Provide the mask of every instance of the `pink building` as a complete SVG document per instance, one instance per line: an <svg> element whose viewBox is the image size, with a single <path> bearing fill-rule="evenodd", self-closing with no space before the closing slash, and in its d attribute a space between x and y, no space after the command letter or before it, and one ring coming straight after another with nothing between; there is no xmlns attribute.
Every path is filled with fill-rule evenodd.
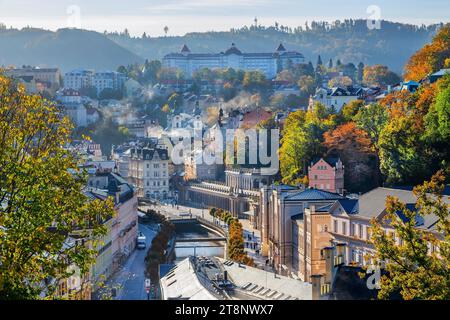
<svg viewBox="0 0 450 320"><path fill-rule="evenodd" d="M321 159L312 162L308 169L309 187L317 189L324 190L329 192L342 194L344 191L344 166L339 158L330 158L326 159L320 158Z"/></svg>

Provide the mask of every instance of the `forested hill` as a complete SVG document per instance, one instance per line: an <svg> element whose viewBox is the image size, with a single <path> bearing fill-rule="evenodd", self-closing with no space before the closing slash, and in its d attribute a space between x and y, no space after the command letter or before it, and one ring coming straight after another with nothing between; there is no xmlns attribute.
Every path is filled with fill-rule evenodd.
<svg viewBox="0 0 450 320"><path fill-rule="evenodd" d="M298 27L294 29L278 25L269 27L259 26L245 27L224 32L189 33L184 36L170 36L170 29L167 37L150 38L144 35L138 38L130 37L127 31L107 34L108 37L129 50L148 59L159 59L169 52L178 52L185 43L194 52L208 53L225 51L234 42L242 51L253 52L269 52L277 47L279 43L283 42L288 50L295 50L303 53L308 61L316 62L320 53L323 61L340 59L345 63L351 62L356 63L361 61L367 64L384 64L400 74L403 70L403 66L411 55L431 39L441 25L419 26L383 21L379 30L368 30L366 20L346 20L341 22L328 23L324 22L313 22L306 26Z"/></svg>
<svg viewBox="0 0 450 320"><path fill-rule="evenodd" d="M0 28L0 67L13 65L17 66L30 65L44 67L58 67L65 71L80 68L90 68L99 70L114 69L123 64L142 63L144 59L112 41L100 33L85 30L67 29L61 29L55 32L40 29L30 28L25 28L21 30L13 29Z"/></svg>
<svg viewBox="0 0 450 320"><path fill-rule="evenodd" d="M440 25L418 26L382 21L380 30L369 30L365 20L347 20L342 22L329 23L315 22L293 29L283 26L257 27L253 26L222 32L189 33L184 36L170 36L170 28L167 36L153 38L145 36L132 38L127 31L117 33L99 33L91 31L70 29L62 29L55 32L34 28L8 29L0 24L0 67L12 65L58 66L64 71L75 68L116 69L118 66L142 62L146 59L160 59L167 53L179 51L184 43L194 52L208 53L225 51L234 42L244 52L273 52L281 41L288 50L295 50L304 54L307 60L316 63L319 53L324 63L331 57L335 62L338 58L344 63L384 64L400 74L403 70L403 66L409 57L431 39Z"/></svg>

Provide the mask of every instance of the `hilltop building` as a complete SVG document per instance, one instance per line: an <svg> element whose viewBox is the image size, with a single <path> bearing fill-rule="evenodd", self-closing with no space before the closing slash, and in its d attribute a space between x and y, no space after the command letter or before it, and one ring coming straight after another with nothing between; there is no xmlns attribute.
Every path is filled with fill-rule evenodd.
<svg viewBox="0 0 450 320"><path fill-rule="evenodd" d="M317 89L315 95L310 97L310 100L308 108L311 111L317 102L322 104L329 108L334 108L338 112L346 105L352 101L362 98L364 93L362 88L357 88L351 87L347 88L336 87L332 88L321 88Z"/></svg>
<svg viewBox="0 0 450 320"><path fill-rule="evenodd" d="M284 68L290 64L297 64L304 63L305 60L303 55L295 51L288 51L281 43L274 52L262 53L244 53L233 43L229 49L224 52L216 53L192 53L185 44L179 53L170 53L163 58L163 63L164 67L178 69L184 72L186 77L191 78L195 72L203 68L216 69L223 69L230 68L248 71L257 70L262 72L270 79L275 78L278 71Z"/></svg>

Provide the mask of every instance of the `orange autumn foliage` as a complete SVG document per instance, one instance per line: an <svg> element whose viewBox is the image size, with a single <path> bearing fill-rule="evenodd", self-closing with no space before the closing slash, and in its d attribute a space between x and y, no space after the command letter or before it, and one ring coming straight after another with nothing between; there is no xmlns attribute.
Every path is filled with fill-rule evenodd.
<svg viewBox="0 0 450 320"><path fill-rule="evenodd" d="M405 72L404 76L405 80L409 80L418 81L424 78L431 73L439 70L445 67L446 61L450 56L450 24L447 24L442 27L431 43L426 45L413 55L405 67Z"/></svg>
<svg viewBox="0 0 450 320"><path fill-rule="evenodd" d="M338 126L335 130L326 132L324 135L324 144L327 148L329 150L344 152L355 155L356 156L362 154L368 154L372 153L372 148L371 141L367 134L364 130L358 128L354 122L349 122L342 125Z"/></svg>

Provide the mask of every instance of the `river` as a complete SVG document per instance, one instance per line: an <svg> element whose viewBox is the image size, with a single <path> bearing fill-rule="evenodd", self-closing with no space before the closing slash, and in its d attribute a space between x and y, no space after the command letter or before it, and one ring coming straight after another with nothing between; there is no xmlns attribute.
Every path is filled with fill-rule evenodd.
<svg viewBox="0 0 450 320"><path fill-rule="evenodd" d="M220 241L215 241L197 242L175 242L175 254L176 256L175 263L185 259L186 257L196 255L196 256L215 257L224 257L225 243ZM176 226L177 239L213 238L217 238L218 235L199 224L195 223L196 224L180 224Z"/></svg>

